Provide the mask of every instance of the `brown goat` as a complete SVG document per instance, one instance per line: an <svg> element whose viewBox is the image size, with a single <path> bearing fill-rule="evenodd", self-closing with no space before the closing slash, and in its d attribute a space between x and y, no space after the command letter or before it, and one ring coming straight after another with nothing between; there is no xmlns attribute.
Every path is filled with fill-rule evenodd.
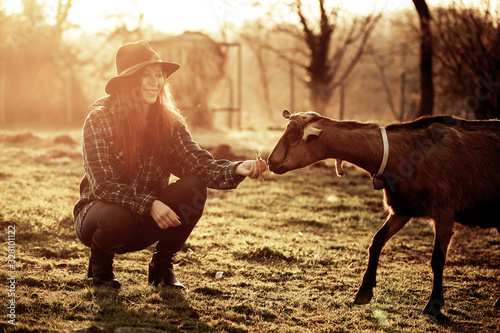
<svg viewBox="0 0 500 333"><path fill-rule="evenodd" d="M369 262L360 287L355 298L355 304L368 304L373 296L373 289L376 285L376 272L380 253L386 242L413 218L431 218L434 223L434 248L431 262L434 278L432 294L422 313L440 320L446 319L441 312L444 301L442 290L443 270L454 223L485 228L495 228L500 232L500 121L470 121L448 116L426 117L410 122L393 124L386 127L388 149L384 149L383 131L378 124L331 120L313 112L290 114L286 109L283 114L289 121L287 128L268 159L269 168L273 173L281 174L329 158L337 158L337 173L341 172L341 160L348 161L364 169L372 175L374 186L384 190L384 199L389 215L384 225L374 235L369 251ZM384 156L388 154L387 166L380 168ZM500 306L500 298L494 305Z"/></svg>

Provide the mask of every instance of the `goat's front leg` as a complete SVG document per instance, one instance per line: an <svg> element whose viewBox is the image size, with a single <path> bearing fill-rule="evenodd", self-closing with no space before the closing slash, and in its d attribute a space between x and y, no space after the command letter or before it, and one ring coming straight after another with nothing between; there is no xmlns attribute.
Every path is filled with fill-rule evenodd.
<svg viewBox="0 0 500 333"><path fill-rule="evenodd" d="M356 295L354 303L357 304L368 304L373 296L373 289L376 285L376 273L380 254L382 249L388 240L395 234L404 227L411 217L397 214L398 213L394 213L389 216L384 224L377 232L374 236L369 250L369 260L367 269L364 274L363 281Z"/></svg>
<svg viewBox="0 0 500 333"><path fill-rule="evenodd" d="M448 248L453 232L452 232L454 221L453 214L443 214L434 219L435 234L433 256L432 254L431 264L434 276L432 293L429 301L421 314L432 317L440 322L446 321L446 317L441 313L441 309L444 305L444 299L442 287L443 281L443 272Z"/></svg>

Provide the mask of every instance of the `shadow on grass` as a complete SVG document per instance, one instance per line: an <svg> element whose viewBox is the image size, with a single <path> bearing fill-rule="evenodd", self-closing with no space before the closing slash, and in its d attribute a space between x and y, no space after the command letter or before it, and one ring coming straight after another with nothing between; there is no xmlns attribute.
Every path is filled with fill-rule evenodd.
<svg viewBox="0 0 500 333"><path fill-rule="evenodd" d="M235 259L261 263L283 262L290 263L295 262L298 260L295 256L286 254L281 251L270 248L267 246L265 246L254 250L246 251L239 251L234 253L233 255Z"/></svg>
<svg viewBox="0 0 500 333"><path fill-rule="evenodd" d="M140 302L131 297L127 297L120 292L116 293L110 292L102 288L93 288L91 292L93 293L92 297L99 310L97 312L93 320L96 325L105 328L136 327L160 329L167 332L200 331L205 332L211 330L208 324L200 320L200 315L197 310L192 308L190 303L185 299L183 291L167 287L160 287L157 289L151 289L153 293L158 296L148 298L145 303L142 297Z"/></svg>

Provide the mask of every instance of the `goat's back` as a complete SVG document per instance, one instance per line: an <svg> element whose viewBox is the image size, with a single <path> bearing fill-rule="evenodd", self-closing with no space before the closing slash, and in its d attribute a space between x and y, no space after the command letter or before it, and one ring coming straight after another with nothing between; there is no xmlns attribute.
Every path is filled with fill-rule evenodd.
<svg viewBox="0 0 500 333"><path fill-rule="evenodd" d="M395 152L398 159L397 170L393 170L397 175L392 190L386 188L386 201L395 211L412 216L435 217L438 212L444 209L450 209L454 211L456 221L466 225L486 227L500 227L500 133L500 121L468 121L452 117L439 116L422 118L412 122L390 125L386 128L392 139L391 154Z"/></svg>

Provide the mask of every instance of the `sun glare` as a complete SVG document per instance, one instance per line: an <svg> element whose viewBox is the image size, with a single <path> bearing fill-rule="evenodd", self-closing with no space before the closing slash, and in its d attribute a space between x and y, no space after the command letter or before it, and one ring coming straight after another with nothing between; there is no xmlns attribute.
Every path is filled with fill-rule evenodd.
<svg viewBox="0 0 500 333"><path fill-rule="evenodd" d="M3 2L8 14L16 13L20 11L21 7L21 4L22 0L8 0Z"/></svg>
<svg viewBox="0 0 500 333"><path fill-rule="evenodd" d="M100 0L73 1L73 6L69 19L82 26L85 31L98 31L104 29L111 28L114 23L110 16L120 17L137 22L139 16L143 13L143 24L152 26L156 29L170 33L181 33L185 31L217 31L224 21L241 21L252 18L252 10L247 5L248 1L211 0L213 1L199 0L178 1L170 0L160 2L151 0L141 1L108 1L104 2Z"/></svg>
<svg viewBox="0 0 500 333"><path fill-rule="evenodd" d="M270 5L279 1L265 1L257 2L249 0L188 0L184 1L172 0L157 1L153 0L124 0L73 0L68 20L90 33L114 29L118 25L125 23L132 28L139 22L139 18L143 14L143 26L148 25L165 32L173 34L177 34L187 31L215 32L226 22L236 25L262 17L269 11ZM328 7L340 4L343 9L351 13L365 15L380 11L390 12L413 7L412 0L377 0L333 0L325 2ZM45 5L48 20L53 19L57 10L58 0L41 0ZM9 14L21 12L22 0L5 0L4 5ZM429 6L444 5L452 0L426 0ZM303 4L313 9L317 8L317 0L302 0ZM285 15L286 8L274 7L278 15ZM286 17L292 20L296 17Z"/></svg>
<svg viewBox="0 0 500 333"><path fill-rule="evenodd" d="M116 25L117 20L132 24L137 23L141 14L143 14L143 23L169 33L181 33L187 30L194 31L217 31L225 21L240 26L245 20L253 20L265 15L270 5L276 1L264 1L257 5L254 1L246 0L189 0L185 1L171 0L158 1L150 0L130 0L126 1L111 0L107 1L97 0L73 0L69 16L71 22L78 25L87 32L94 32L111 29ZM328 6L340 3L343 8L353 13L368 14L375 10L397 10L412 5L411 0L404 1L394 0L381 0L377 2L370 0L356 0L354 1L333 1L327 2ZM19 13L22 7L22 0L5 0L4 3L8 13ZM58 0L43 0L49 19L55 15ZM306 0L302 2L314 8L318 0Z"/></svg>

